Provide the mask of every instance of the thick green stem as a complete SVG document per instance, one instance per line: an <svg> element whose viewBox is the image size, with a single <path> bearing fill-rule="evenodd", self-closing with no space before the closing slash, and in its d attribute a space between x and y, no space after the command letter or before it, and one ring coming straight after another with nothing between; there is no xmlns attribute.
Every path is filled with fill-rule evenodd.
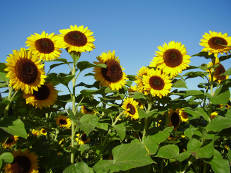
<svg viewBox="0 0 231 173"><path fill-rule="evenodd" d="M73 63L72 75L74 75L74 78L72 80L72 112L74 117L76 116L76 112L75 99L75 88L76 78L75 74L76 74L75 64ZM74 145L75 129L75 123L72 119L71 125L72 123L71 128L71 146L73 149ZM73 165L74 161L74 153L72 150L71 155L71 162Z"/></svg>

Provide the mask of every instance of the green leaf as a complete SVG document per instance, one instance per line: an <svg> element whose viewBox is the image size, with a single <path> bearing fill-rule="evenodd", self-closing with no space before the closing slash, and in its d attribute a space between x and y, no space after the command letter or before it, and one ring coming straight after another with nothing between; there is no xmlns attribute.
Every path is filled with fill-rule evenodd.
<svg viewBox="0 0 231 173"><path fill-rule="evenodd" d="M2 160L0 158L0 170L2 166Z"/></svg>
<svg viewBox="0 0 231 173"><path fill-rule="evenodd" d="M82 130L88 135L90 132L94 130L98 123L99 118L95 115L90 114L86 114L84 115L80 118L79 127Z"/></svg>
<svg viewBox="0 0 231 173"><path fill-rule="evenodd" d="M201 132L197 129L192 127L189 128L188 128L184 131L184 135L189 138L192 138L193 135L200 136L202 136Z"/></svg>
<svg viewBox="0 0 231 173"><path fill-rule="evenodd" d="M186 79L198 77L204 78L207 74L207 72L195 71L197 72L189 72L183 75L186 76Z"/></svg>
<svg viewBox="0 0 231 173"><path fill-rule="evenodd" d="M137 92L136 91L132 97L135 99L146 99L146 98L143 93Z"/></svg>
<svg viewBox="0 0 231 173"><path fill-rule="evenodd" d="M199 108L201 107L194 109L192 109L188 107L184 108L184 111L189 114L193 116L188 118L192 120L193 119L197 119L201 117L203 117L206 121L210 121L210 119L208 115L203 109L204 108Z"/></svg>
<svg viewBox="0 0 231 173"><path fill-rule="evenodd" d="M203 92L199 90L187 90L186 93L187 96L196 96L203 95Z"/></svg>
<svg viewBox="0 0 231 173"><path fill-rule="evenodd" d="M198 53L191 56L196 56L203 57L207 59L211 59L216 57L212 54L210 55L209 56L208 52L202 52Z"/></svg>
<svg viewBox="0 0 231 173"><path fill-rule="evenodd" d="M223 74L226 75L231 75L231 68L230 68L226 70Z"/></svg>
<svg viewBox="0 0 231 173"><path fill-rule="evenodd" d="M69 82L76 76L74 75L72 75L63 73L59 73L57 77L58 77L58 81L66 86L68 86Z"/></svg>
<svg viewBox="0 0 231 173"><path fill-rule="evenodd" d="M66 168L65 169L63 172L64 173L94 173L92 168L88 167L88 165L84 162L78 162L80 163L76 163L71 165Z"/></svg>
<svg viewBox="0 0 231 173"><path fill-rule="evenodd" d="M77 66L80 71L82 71L88 68L94 67L95 65L87 61L81 61L77 63Z"/></svg>
<svg viewBox="0 0 231 173"><path fill-rule="evenodd" d="M6 73L4 72L0 72L0 81L8 81L8 78L6 77Z"/></svg>
<svg viewBox="0 0 231 173"><path fill-rule="evenodd" d="M162 146L159 150L156 156L157 157L159 157L169 159L178 158L179 156L179 150L178 146L173 144L169 144L169 145Z"/></svg>
<svg viewBox="0 0 231 173"><path fill-rule="evenodd" d="M107 131L108 129L108 123L99 123L99 121L96 125L97 128Z"/></svg>
<svg viewBox="0 0 231 173"><path fill-rule="evenodd" d="M126 128L124 123L119 123L121 124L118 124L112 127L116 130L116 131L122 141L125 137L126 135Z"/></svg>
<svg viewBox="0 0 231 173"><path fill-rule="evenodd" d="M171 132L172 132L173 128L174 127L168 127L164 129L164 130L157 133L151 136L152 140L153 138L153 143L155 143L159 145L159 144L163 142L169 137Z"/></svg>
<svg viewBox="0 0 231 173"><path fill-rule="evenodd" d="M6 64L4 63L0 63L0 72L5 72L4 68L5 69L6 68Z"/></svg>
<svg viewBox="0 0 231 173"><path fill-rule="evenodd" d="M226 117L219 116L211 120L211 122L206 126L206 130L208 131L219 132L224 129L229 128L231 127L231 119Z"/></svg>
<svg viewBox="0 0 231 173"><path fill-rule="evenodd" d="M12 135L22 137L26 139L27 137L27 133L25 129L24 124L20 119L13 120L9 119L5 119L5 120L0 121L0 128L6 132Z"/></svg>
<svg viewBox="0 0 231 173"><path fill-rule="evenodd" d="M221 156L220 152L215 149L214 150L213 156L214 155L211 161L209 161L210 164L214 172L215 173L226 173L230 172L230 168L228 160L223 159L222 154Z"/></svg>
<svg viewBox="0 0 231 173"><path fill-rule="evenodd" d="M176 159L180 162L181 162L189 158L191 154L190 152L186 151L181 153L180 153Z"/></svg>
<svg viewBox="0 0 231 173"><path fill-rule="evenodd" d="M101 160L95 164L94 169L97 173L100 172L109 172L109 170L116 172L121 171L125 171L134 168L145 166L153 163L153 161L148 154L143 144L135 140L136 141L132 141L132 143L128 144L122 144L113 148L112 152L113 154L113 160Z"/></svg>
<svg viewBox="0 0 231 173"><path fill-rule="evenodd" d="M159 144L155 143L155 138L154 140L153 136L145 136L143 140L143 144L145 145L145 149L146 149L149 155L152 155L156 153L158 149L158 145Z"/></svg>
<svg viewBox="0 0 231 173"><path fill-rule="evenodd" d="M138 108L139 119L151 117L155 118L154 117L158 116L158 112L160 112L156 109L152 110L153 111L146 112L142 109Z"/></svg>
<svg viewBox="0 0 231 173"><path fill-rule="evenodd" d="M227 104L229 102L230 96L230 92L228 87L221 87L223 86L220 87L217 89L216 90L213 97L210 98L212 99L210 99L213 104Z"/></svg>
<svg viewBox="0 0 231 173"><path fill-rule="evenodd" d="M63 63L58 63L50 65L49 70L50 71L54 68L61 65L66 64L62 62Z"/></svg>
<svg viewBox="0 0 231 173"><path fill-rule="evenodd" d="M210 143L202 147L198 150L196 155L197 155L198 158L211 158L213 156L214 150L214 146L213 142L210 142Z"/></svg>
<svg viewBox="0 0 231 173"><path fill-rule="evenodd" d="M194 138L193 138L188 142L187 147L187 151L194 152L198 150L199 150L199 149L202 144L200 141Z"/></svg>
<svg viewBox="0 0 231 173"><path fill-rule="evenodd" d="M103 63L101 64L97 64L94 66L102 68L107 68L107 65Z"/></svg>
<svg viewBox="0 0 231 173"><path fill-rule="evenodd" d="M184 80L177 80L173 85L174 88L187 88L186 84Z"/></svg>
<svg viewBox="0 0 231 173"><path fill-rule="evenodd" d="M14 157L12 153L8 152L5 152L0 155L0 160L2 160L7 163L12 163L14 161Z"/></svg>

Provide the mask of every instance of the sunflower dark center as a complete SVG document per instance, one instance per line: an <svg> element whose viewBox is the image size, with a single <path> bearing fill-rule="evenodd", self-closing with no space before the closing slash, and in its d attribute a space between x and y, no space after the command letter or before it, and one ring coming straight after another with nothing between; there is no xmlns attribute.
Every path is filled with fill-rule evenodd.
<svg viewBox="0 0 231 173"><path fill-rule="evenodd" d="M112 82L117 82L122 79L123 73L120 65L117 61L113 60L110 60L106 62L107 68L102 68L102 70L101 71L103 76L107 81Z"/></svg>
<svg viewBox="0 0 231 173"><path fill-rule="evenodd" d="M227 42L224 38L218 37L211 37L213 38L209 39L208 43L211 48L216 49L221 49L225 48L225 47L228 43Z"/></svg>
<svg viewBox="0 0 231 173"><path fill-rule="evenodd" d="M180 120L179 114L175 112L171 115L171 122L174 127L175 127L179 124Z"/></svg>
<svg viewBox="0 0 231 173"><path fill-rule="evenodd" d="M78 31L72 31L68 33L64 36L64 41L71 45L81 47L87 44L87 37L82 32Z"/></svg>
<svg viewBox="0 0 231 173"><path fill-rule="evenodd" d="M86 134L82 134L81 137L82 142L83 141L87 141L87 137Z"/></svg>
<svg viewBox="0 0 231 173"><path fill-rule="evenodd" d="M163 53L165 54L163 55L165 64L170 67L175 67L181 64L183 60L183 57L180 51L176 49L169 49Z"/></svg>
<svg viewBox="0 0 231 173"><path fill-rule="evenodd" d="M36 39L35 45L36 49L41 53L49 54L50 53L54 51L54 45L53 41L47 38L42 38L37 40Z"/></svg>
<svg viewBox="0 0 231 173"><path fill-rule="evenodd" d="M220 75L225 72L225 69L223 65L221 64L219 64L218 67L216 67L214 74L215 77L219 80L225 80L226 78L226 76L224 75Z"/></svg>
<svg viewBox="0 0 231 173"><path fill-rule="evenodd" d="M128 112L133 115L136 113L135 107L131 104L129 104L131 103L127 104L127 109L129 109L129 111Z"/></svg>
<svg viewBox="0 0 231 173"><path fill-rule="evenodd" d="M16 63L15 68L15 72L18 79L22 82L27 84L31 84L35 82L38 74L38 70L36 65L30 60L26 58L23 58L19 60Z"/></svg>
<svg viewBox="0 0 231 173"><path fill-rule="evenodd" d="M44 129L43 128L42 133L46 133L46 130Z"/></svg>
<svg viewBox="0 0 231 173"><path fill-rule="evenodd" d="M153 76L149 79L149 83L152 88L156 90L162 90L163 89L165 84L163 79L157 76Z"/></svg>
<svg viewBox="0 0 231 173"><path fill-rule="evenodd" d="M14 137L12 136L8 138L5 143L8 144L12 144L14 141Z"/></svg>
<svg viewBox="0 0 231 173"><path fill-rule="evenodd" d="M34 91L33 96L34 96L36 100L44 100L48 98L50 93L50 91L48 87L49 86L43 85L39 88L38 87L38 91Z"/></svg>
<svg viewBox="0 0 231 173"><path fill-rule="evenodd" d="M67 123L68 122L64 119L60 119L59 122L61 125L66 125Z"/></svg>
<svg viewBox="0 0 231 173"><path fill-rule="evenodd" d="M14 165L15 163L16 167L18 167L19 170L17 170L17 173L29 173L29 172L31 168L31 162L29 158L25 156L16 156L13 163Z"/></svg>

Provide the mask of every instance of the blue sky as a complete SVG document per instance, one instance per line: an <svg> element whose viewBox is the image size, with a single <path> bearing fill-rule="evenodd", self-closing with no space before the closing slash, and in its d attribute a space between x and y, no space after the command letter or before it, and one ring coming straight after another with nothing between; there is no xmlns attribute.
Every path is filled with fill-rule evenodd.
<svg viewBox="0 0 231 173"><path fill-rule="evenodd" d="M199 44L202 35L210 30L218 32L227 33L231 37L231 14L230 12L231 0L221 0L217 1L213 0L140 0L81 0L67 0L63 1L59 0L41 0L37 1L29 0L9 0L1 2L0 11L0 19L1 23L0 32L0 62L5 62L6 56L14 50L25 46L26 38L32 34L44 31L58 34L60 29L65 29L72 25L82 25L87 26L94 32L96 49L90 53L84 53L81 59L91 62L95 61L98 55L109 50L115 50L125 71L126 74L136 74L141 67L149 64L157 50L157 47L165 42L174 41L180 42L185 45L189 55L200 52L202 48ZM208 62L202 58L194 57L191 60L191 65L198 65ZM224 64L226 68L230 67L230 60L226 60ZM57 69L57 72L64 71L64 66ZM63 53L61 58L68 58L67 54ZM87 78L81 78L83 82Z"/></svg>

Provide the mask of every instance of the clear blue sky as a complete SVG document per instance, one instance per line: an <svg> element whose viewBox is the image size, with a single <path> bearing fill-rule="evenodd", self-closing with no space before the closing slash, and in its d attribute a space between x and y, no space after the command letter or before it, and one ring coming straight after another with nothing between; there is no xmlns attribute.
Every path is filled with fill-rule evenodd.
<svg viewBox="0 0 231 173"><path fill-rule="evenodd" d="M60 29L65 29L72 25L82 25L87 26L94 32L96 49L90 53L84 53L80 60L86 60L91 62L95 61L97 56L106 51L111 50L115 50L116 54L119 58L126 74L135 74L141 67L149 64L153 57L158 46L163 44L164 42L175 41L181 42L185 45L189 55L200 52L202 48L199 44L202 35L210 30L218 32L227 33L231 36L231 15L230 10L231 4L231 0L152 0L67 0L63 1L59 0L6 0L1 2L0 9L0 19L1 23L0 32L0 62L5 62L6 56L11 53L13 49L19 49L25 46L26 38L32 34L44 31L58 34ZM191 65L199 65L206 62L203 58L195 57L191 59ZM225 61L225 67L229 69L231 60ZM61 58L66 58L67 54L63 53ZM62 71L63 67L58 69L58 72Z"/></svg>

